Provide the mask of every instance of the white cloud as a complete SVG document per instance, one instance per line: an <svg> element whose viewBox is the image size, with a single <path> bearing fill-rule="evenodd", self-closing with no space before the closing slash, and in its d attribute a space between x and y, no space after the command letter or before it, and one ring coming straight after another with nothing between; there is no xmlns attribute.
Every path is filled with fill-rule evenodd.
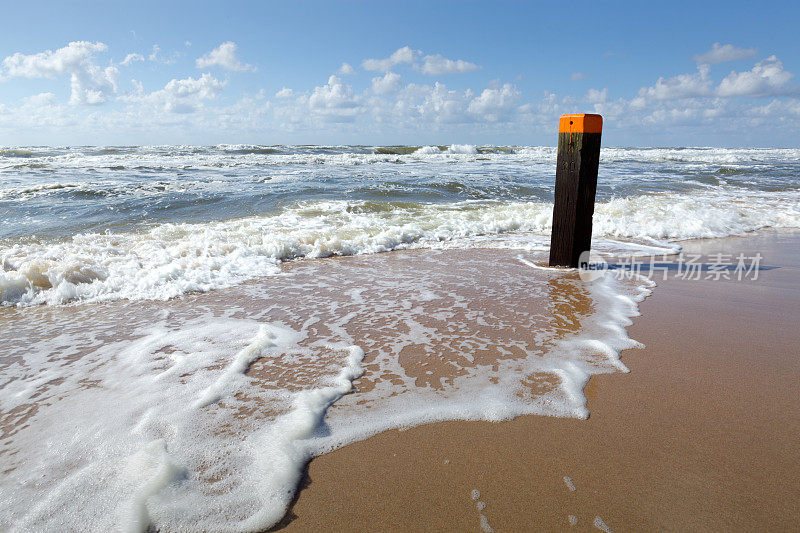
<svg viewBox="0 0 800 533"><path fill-rule="evenodd" d="M438 54L434 55L427 55L422 60L422 64L419 70L425 74L434 75L457 73L464 73L476 70L480 67L473 63L462 60L453 60L445 58Z"/></svg>
<svg viewBox="0 0 800 533"><path fill-rule="evenodd" d="M468 110L471 113L491 122L495 122L510 115L515 109L521 94L513 85L506 83L502 87L491 89L484 89L480 96L476 97L469 103Z"/></svg>
<svg viewBox="0 0 800 533"><path fill-rule="evenodd" d="M128 53L120 65L124 66L128 66L134 62L145 61L145 57L141 54L137 53Z"/></svg>
<svg viewBox="0 0 800 533"><path fill-rule="evenodd" d="M49 92L44 92L46 93L41 93L31 96L22 99L23 106L42 107L54 105L56 104L56 98L54 94Z"/></svg>
<svg viewBox="0 0 800 533"><path fill-rule="evenodd" d="M169 93L181 98L195 96L201 99L214 99L224 87L225 82L221 82L207 73L196 79L190 77L183 79L174 79L166 84L164 90Z"/></svg>
<svg viewBox="0 0 800 533"><path fill-rule="evenodd" d="M236 56L237 45L231 41L227 41L222 43L216 48L196 60L196 68L206 68L218 66L227 70L236 71L255 71L256 69L250 65L241 63Z"/></svg>
<svg viewBox="0 0 800 533"><path fill-rule="evenodd" d="M608 98L608 89L604 88L601 90L597 90L592 88L587 91L586 100L590 102L595 104L607 102Z"/></svg>
<svg viewBox="0 0 800 533"><path fill-rule="evenodd" d="M614 123L621 124L628 117L635 115L632 111L628 101L621 98L614 101L608 100L607 90L600 91L601 94L595 96L606 97L601 101L593 101L593 112L603 115L607 119ZM587 100L589 100L588 95L587 93Z"/></svg>
<svg viewBox="0 0 800 533"><path fill-rule="evenodd" d="M96 42L79 41L69 43L66 47L60 48L54 52L50 50L34 54L26 55L18 52L3 59L3 65L7 74L12 77L22 77L31 78L52 77L59 74L70 73L82 67L83 63L96 53L107 51L107 47L104 43Z"/></svg>
<svg viewBox="0 0 800 533"><path fill-rule="evenodd" d="M273 107L274 115L283 131L333 131L336 123L358 123L362 129L350 128L339 132L349 135L363 131L406 132L415 136L421 132L464 133L460 126L483 129L492 128L499 132L505 132L505 126L529 128L532 123L544 122L549 125L558 119L548 114L546 119L540 120L534 105L521 101L522 93L513 84L492 84L477 95L472 89L452 90L442 83L401 85L398 74L392 72L373 78L374 85L358 94L336 76L332 76L326 85L314 89L312 93L300 94L294 93L295 98L276 101ZM381 91L383 83L392 88L390 93Z"/></svg>
<svg viewBox="0 0 800 533"><path fill-rule="evenodd" d="M660 78L639 90L632 99L611 99L607 88L593 88L581 95L558 95L545 91L543 96L527 98L512 84L497 80L488 81L480 90L464 89L453 90L441 83L406 85L398 72L404 63L419 71L443 73L459 71L458 62L404 47L385 59L365 60L366 65L378 70L366 88L356 90L342 79L356 70L345 62L324 84L302 88L282 88L278 92L255 89L234 103L218 97L228 85L210 74L173 80L152 92L146 92L140 82L131 79L133 90L117 98L122 104L98 110L68 105L50 93L38 93L15 102L0 104L0 137L7 139L46 139L45 135L58 133L60 142L71 142L73 134L91 143L96 138L151 142L152 132L159 132L159 142L213 142L220 133L241 138L267 132L278 142L288 138L301 142L360 142L376 138L441 139L443 143L473 136L476 142L513 142L515 138L541 139L530 135L541 130L549 136L561 113L593 110L606 116L608 126L618 131L653 133L653 125L679 127L682 143L705 139L705 132L750 131L759 124L780 123L787 134L796 133L800 109L792 74L772 55L745 72L732 72L718 84L710 76L710 67L703 62L695 72ZM107 51L103 43L72 43L63 49L30 55L16 54L0 61L0 76L34 78L68 76L74 81L71 103L94 103L116 96L116 65L121 68L145 60L146 53L129 53L121 63L111 63L108 72L96 65L98 55ZM207 53L207 61L220 61L246 68L236 57L235 51L224 60ZM156 44L149 60L166 62ZM736 96L774 97L757 102ZM572 79L585 78L584 73L574 73ZM695 137L682 137L700 131Z"/></svg>
<svg viewBox="0 0 800 533"><path fill-rule="evenodd" d="M331 75L324 85L318 86L309 92L292 91L290 99L288 92L282 92L284 97L275 102L271 109L275 120L274 124L283 131L328 131L335 130L338 124L352 123L364 113L365 109L362 104L364 100L364 96L353 91L352 87L346 84L337 75Z"/></svg>
<svg viewBox="0 0 800 533"><path fill-rule="evenodd" d="M76 124L74 113L85 108L60 104L53 93L45 92L22 98L18 106L8 106L0 105L0 131L13 128L11 135L15 137L27 129L40 129L45 131L64 130L71 134Z"/></svg>
<svg viewBox="0 0 800 533"><path fill-rule="evenodd" d="M751 115L767 117L785 117L788 115L796 115L800 118L800 100L796 99L781 100L775 99L768 104L761 106L754 107L749 110L749 114Z"/></svg>
<svg viewBox="0 0 800 533"><path fill-rule="evenodd" d="M669 78L661 78L652 86L642 88L632 100L609 100L607 91L589 90L585 99L594 104L594 111L601 114L618 127L632 129L639 127L649 128L655 125L681 126L685 132L696 131L701 139L709 124L715 124L714 133L728 135L745 134L767 123L769 117L782 121L793 114L789 99L784 97L800 92L797 86L791 83L793 77L775 56L771 56L756 64L750 71L732 72L716 85L709 75L710 65L703 63L699 64L697 73L679 75ZM768 105L758 107L746 101L733 98L738 96L758 98L769 97L776 98Z"/></svg>
<svg viewBox="0 0 800 533"><path fill-rule="evenodd" d="M659 77L655 85L642 88L632 102L635 107L642 107L647 101L658 101L707 96L712 94L712 81L709 76L709 65L698 65L698 73L688 74L683 74L668 78Z"/></svg>
<svg viewBox="0 0 800 533"><path fill-rule="evenodd" d="M353 120L356 115L359 114L359 102L355 95L351 86L343 83L341 79L331 74L326 85L315 87L308 99L308 106L312 112L329 120L335 122L345 122Z"/></svg>
<svg viewBox="0 0 800 533"><path fill-rule="evenodd" d="M746 49L729 44L722 45L717 42L712 45L711 49L701 54L694 55L693 58L698 64L714 64L742 59L755 56L756 50L752 48Z"/></svg>
<svg viewBox="0 0 800 533"><path fill-rule="evenodd" d="M212 100L217 97L224 87L226 82L218 80L209 74L205 73L197 78L173 79L167 83L163 89L146 94L141 91L141 84L138 85L139 90L133 94L120 97L120 100L135 103L144 103L153 105L172 113L193 113L201 107L203 101Z"/></svg>
<svg viewBox="0 0 800 533"><path fill-rule="evenodd" d="M177 59L181 54L179 52L175 52L169 57L164 57L161 53L161 47L157 44L152 45L152 53L146 58L150 61L169 65L176 63Z"/></svg>
<svg viewBox="0 0 800 533"><path fill-rule="evenodd" d="M101 68L92 62L93 55L107 50L107 46L100 42L77 41L55 51L48 50L43 52L27 55L18 52L5 58L3 62L5 76L10 77L41 78L45 77L49 78L61 75L69 75L71 91L70 105L103 103L117 91L118 68L111 66Z"/></svg>
<svg viewBox="0 0 800 533"><path fill-rule="evenodd" d="M587 78L587 74L580 72L575 72L570 75L570 79L574 81L577 81L582 80Z"/></svg>
<svg viewBox="0 0 800 533"><path fill-rule="evenodd" d="M386 94L395 92L400 88L402 79L400 75L388 71L383 77L376 77L372 79L372 84L371 89L376 94Z"/></svg>
<svg viewBox="0 0 800 533"><path fill-rule="evenodd" d="M30 144L48 132L61 136L62 142L92 142L99 135L114 142L197 143L219 143L219 134L260 138L271 135L275 142L368 142L376 136L405 136L410 139L427 138L426 142L493 142L506 134L510 143L521 137L545 139L531 142L552 142L552 130L560 114L586 110L586 100L547 92L541 97L524 102L507 83L476 93L470 90L451 90L442 84L426 85L408 84L390 95L374 95L370 88L358 93L336 78L309 92L293 91L292 97L268 102L256 96L245 96L233 104L212 102L219 89L210 78L175 80L155 93L140 92L119 97L132 105L105 109L102 113L85 108L57 104L53 96L45 93L28 97L15 106L0 106L0 140L25 139ZM603 114L610 129L627 132L644 143L665 126L678 127L676 141L682 144L702 142L711 131L735 140L737 133L750 135L759 124L782 128L784 137L797 132L800 103L797 99L777 98L767 105L755 105L751 100L711 97L648 101L646 108L635 110L626 100L608 100L594 104L595 110Z"/></svg>
<svg viewBox="0 0 800 533"><path fill-rule="evenodd" d="M422 121L437 124L451 124L467 122L466 109L468 99L472 96L472 92L468 93L450 90L443 84L436 82L433 87L427 86L420 86L419 91L423 96L423 101L415 106Z"/></svg>
<svg viewBox="0 0 800 533"><path fill-rule="evenodd" d="M792 91L788 84L794 74L783 69L783 64L773 55L756 64L750 71L740 72L732 72L721 81L717 91L720 96L748 96L757 97L781 95Z"/></svg>
<svg viewBox="0 0 800 533"><path fill-rule="evenodd" d="M175 50L169 57L165 57L162 53L160 45L156 44L153 44L151 53L146 56L140 53L128 53L119 65L124 66L129 66L134 63L137 62L149 61L166 65L171 65L177 62L177 59L183 54Z"/></svg>
<svg viewBox="0 0 800 533"><path fill-rule="evenodd" d="M362 62L362 66L365 70L372 71L389 71L391 67L399 64L412 63L418 55L418 52L413 50L408 46L404 46L393 53L389 58L381 59L367 59Z"/></svg>
<svg viewBox="0 0 800 533"><path fill-rule="evenodd" d="M352 87L343 83L341 79L331 74L326 85L315 87L312 94L309 99L310 107L316 109L346 109L355 107L357 104L354 99Z"/></svg>
<svg viewBox="0 0 800 533"><path fill-rule="evenodd" d="M478 65L461 59L455 60L446 58L439 54L428 55L421 57L422 51L412 49L408 46L404 46L393 53L390 57L382 59L365 59L362 63L362 67L367 71L389 72L392 67L402 64L413 64L414 68L425 74L436 75L471 72L480 68ZM421 62L416 62L421 58Z"/></svg>

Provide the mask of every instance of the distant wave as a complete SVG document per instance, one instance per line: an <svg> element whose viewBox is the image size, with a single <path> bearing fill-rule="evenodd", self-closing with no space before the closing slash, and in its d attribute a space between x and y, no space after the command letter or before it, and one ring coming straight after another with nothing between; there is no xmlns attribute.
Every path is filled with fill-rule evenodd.
<svg viewBox="0 0 800 533"><path fill-rule="evenodd" d="M29 150L17 149L0 149L0 157L17 158L28 158L34 156L34 152Z"/></svg>
<svg viewBox="0 0 800 533"><path fill-rule="evenodd" d="M29 159L31 164L44 164L63 169L109 169L114 168L149 169L227 168L316 164L321 165L348 166L379 164L388 162L443 161L473 162L486 160L500 163L507 162L538 164L555 164L556 147L495 146L455 145L423 146L424 145L369 147L314 146L260 146L250 145L186 146L38 148L25 147L0 149L0 171L12 168L20 158ZM800 149L634 148L603 147L601 151L601 163L618 163L713 164L732 172L740 165L800 162Z"/></svg>
<svg viewBox="0 0 800 533"><path fill-rule="evenodd" d="M275 147L258 146L250 145L221 145L215 148L217 148L226 154L237 155L267 155L280 153L279 149Z"/></svg>

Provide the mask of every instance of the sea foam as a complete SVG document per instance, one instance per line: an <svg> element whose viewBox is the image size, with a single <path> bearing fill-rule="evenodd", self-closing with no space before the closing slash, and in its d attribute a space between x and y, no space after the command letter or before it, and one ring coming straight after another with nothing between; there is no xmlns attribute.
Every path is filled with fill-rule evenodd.
<svg viewBox="0 0 800 533"><path fill-rule="evenodd" d="M0 232L0 369L5 380L0 391L0 414L3 420L0 530L256 530L270 527L283 517L309 458L385 430L444 420L504 420L525 414L584 418L589 414L583 387L595 373L627 371L619 351L639 346L624 330L653 285L643 279L618 280L606 270L584 282L573 272L541 267L549 245L555 147L428 146L424 147L314 147L224 145L212 146L25 148L0 151L0 201L8 216ZM800 194L796 182L800 150L603 148L592 247L600 253L662 254L678 250L681 239L733 235L768 227L800 227ZM324 261L316 258L354 255L363 257Z"/></svg>
<svg viewBox="0 0 800 533"><path fill-rule="evenodd" d="M49 309L48 320L38 320L43 308L3 309L18 342L0 347L3 375L10 379L0 394L0 409L9 415L2 447L5 472L0 488L5 504L0 511L0 528L21 530L82 529L253 531L269 528L283 517L309 458L388 429L409 427L440 420L505 420L524 414L585 418L588 413L583 387L593 374L624 370L619 351L638 346L624 331L651 285L645 281L623 282L606 273L588 284L569 272L533 270L512 251L464 251L400 252L356 260L299 262L272 283L246 283L217 294L197 294L169 302L129 301Z"/></svg>
<svg viewBox="0 0 800 533"><path fill-rule="evenodd" d="M8 506L0 512L0 526L20 530L64 529L145 531L151 523L164 523L170 529L256 530L271 525L282 516L311 452L303 443L318 426L329 405L351 389L352 380L360 375L363 352L355 346L332 346L329 364L340 365L340 371L319 375L318 384L296 392L277 390L261 393L259 399L272 414L270 422L259 428L258 420L240 421L234 406L244 404L239 395L253 394L252 378L245 376L247 364L258 358L290 356L297 334L278 324L260 324L251 320L206 319L183 324L180 330L165 327L164 321L135 332L137 340L97 346L97 351L60 367L50 361L27 358L24 365L7 367L4 373L23 385L3 390L2 411L29 406L41 395L49 399L27 423L11 432L4 448L12 447L19 457L5 462L8 476L1 488ZM226 361L230 348L245 344L219 371L212 368ZM230 506L223 522L219 522L220 501ZM207 480L215 475L222 478L216 485ZM203 510L186 512L199 504ZM216 495L225 486L225 496ZM239 437L230 435L238 427Z"/></svg>
<svg viewBox="0 0 800 533"><path fill-rule="evenodd" d="M546 202L472 201L445 204L328 200L301 202L283 209L279 214L205 223L161 224L137 233L82 233L65 240L17 241L0 246L0 301L5 305L60 304L76 301L100 301L118 299L167 299L187 293L228 287L248 279L280 273L279 263L285 260L374 253L406 248L471 248L482 246L537 250L547 250L553 204ZM654 244L664 252L676 249L669 241L740 234L766 227L800 227L800 198L796 191L764 192L726 188L698 191L688 194L663 192L608 199L595 204L593 245L601 252L654 253Z"/></svg>

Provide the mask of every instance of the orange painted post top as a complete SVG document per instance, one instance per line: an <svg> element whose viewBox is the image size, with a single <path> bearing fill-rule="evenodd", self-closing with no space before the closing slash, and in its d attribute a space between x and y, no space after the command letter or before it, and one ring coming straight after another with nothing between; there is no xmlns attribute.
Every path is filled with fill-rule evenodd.
<svg viewBox="0 0 800 533"><path fill-rule="evenodd" d="M602 126L603 120L601 115L593 114L569 114L560 116L559 127L559 133L602 133Z"/></svg>

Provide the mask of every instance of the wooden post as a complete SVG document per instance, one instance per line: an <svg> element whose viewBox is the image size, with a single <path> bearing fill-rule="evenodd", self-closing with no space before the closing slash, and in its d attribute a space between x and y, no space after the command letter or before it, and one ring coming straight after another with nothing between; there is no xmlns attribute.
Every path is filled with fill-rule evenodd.
<svg viewBox="0 0 800 533"><path fill-rule="evenodd" d="M571 114L560 117L554 205L549 264L553 266L578 267L581 253L590 250L592 225L600 151L602 126L602 116L594 114Z"/></svg>

